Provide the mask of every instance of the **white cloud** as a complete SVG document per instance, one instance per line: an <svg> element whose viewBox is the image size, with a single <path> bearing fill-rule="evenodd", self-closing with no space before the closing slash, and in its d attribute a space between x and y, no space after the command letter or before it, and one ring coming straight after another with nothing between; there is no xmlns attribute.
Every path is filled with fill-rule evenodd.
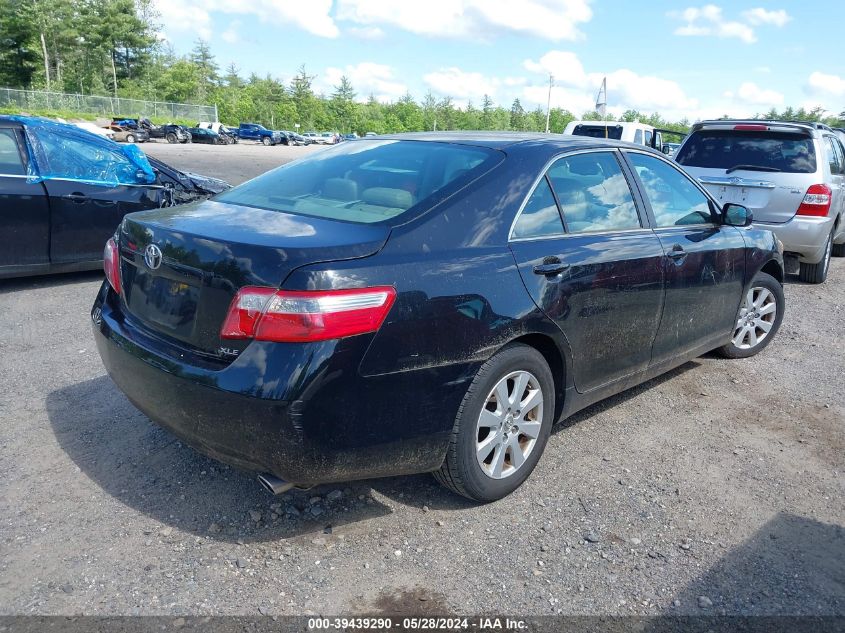
<svg viewBox="0 0 845 633"><path fill-rule="evenodd" d="M686 22L683 26L677 28L674 33L681 36L715 36L721 38L737 38L747 43L752 43L756 41L756 36L753 29L747 24L736 21L726 20L723 16L721 8L715 5L709 4L702 7L690 7L680 12L670 12L668 16Z"/></svg>
<svg viewBox="0 0 845 633"><path fill-rule="evenodd" d="M240 40L240 36L238 32L241 22L235 19L229 26L221 35L221 38L226 42L230 44L237 44Z"/></svg>
<svg viewBox="0 0 845 633"><path fill-rule="evenodd" d="M344 75L349 79L357 94L356 99L361 102L366 102L371 94L380 102L395 101L403 96L408 90L407 85L396 80L393 69L389 66L370 62L364 62L354 65L348 65L343 68L331 67L327 68L323 76L316 81L315 89L329 95Z"/></svg>
<svg viewBox="0 0 845 633"><path fill-rule="evenodd" d="M385 34L381 28L373 26L366 26L364 27L352 27L344 30L345 32L360 39L369 40L375 40L383 38Z"/></svg>
<svg viewBox="0 0 845 633"><path fill-rule="evenodd" d="M192 32L204 39L211 39L213 35L211 24L210 12L250 16L257 18L257 23L270 25L293 24L314 35L333 39L339 35L339 30L330 14L333 0L309 0L305 2L292 0L154 0L155 7L161 15L165 28L165 32Z"/></svg>
<svg viewBox="0 0 845 633"><path fill-rule="evenodd" d="M814 94L821 95L840 96L845 95L845 79L836 75L828 74L816 71L809 76L806 88L807 92Z"/></svg>
<svg viewBox="0 0 845 633"><path fill-rule="evenodd" d="M731 98L743 104L759 106L763 106L767 109L779 106L784 103L784 95L774 90L761 88L752 82L744 82L735 93L731 92L725 93L726 97Z"/></svg>
<svg viewBox="0 0 845 633"><path fill-rule="evenodd" d="M778 27L782 27L793 18L783 9L770 11L763 8L753 8L742 13L742 15L749 24L756 25L764 24L771 25Z"/></svg>
<svg viewBox="0 0 845 633"><path fill-rule="evenodd" d="M524 60L523 65L528 71L544 76L523 89L522 96L529 105L545 105L548 97L548 73L554 76L555 85L552 90L552 106L565 108L578 115L594 108L596 95L604 78L607 77L608 111L616 117L627 109L634 109L644 113L659 111L670 118L683 118L699 106L698 101L688 96L676 82L654 76L642 75L628 69L618 69L609 73L587 72L578 57L573 52L553 50L547 53L538 60Z"/></svg>
<svg viewBox="0 0 845 633"><path fill-rule="evenodd" d="M518 3L507 0L431 0L427 2L384 0L338 0L337 18L364 25L391 24L414 33L430 36L459 37L478 37L485 38L503 32L517 32L536 36L554 41L583 39L578 26L591 20L592 14L589 4L591 0L522 0Z"/></svg>
<svg viewBox="0 0 845 633"><path fill-rule="evenodd" d="M489 77L477 72L467 72L455 67L449 67L425 74L422 78L432 91L442 96L450 96L460 100L479 100L484 94L494 97L498 94L501 87L510 88L524 84L526 80L520 77Z"/></svg>

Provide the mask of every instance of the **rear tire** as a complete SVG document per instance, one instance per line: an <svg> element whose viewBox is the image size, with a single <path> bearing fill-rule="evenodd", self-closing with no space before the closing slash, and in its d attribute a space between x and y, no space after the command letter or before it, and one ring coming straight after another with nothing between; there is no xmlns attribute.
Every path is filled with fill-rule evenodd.
<svg viewBox="0 0 845 633"><path fill-rule="evenodd" d="M833 244L831 254L835 257L845 257L845 243L840 244Z"/></svg>
<svg viewBox="0 0 845 633"><path fill-rule="evenodd" d="M269 146L272 145L272 140L268 137L263 137L262 142L265 146Z"/></svg>
<svg viewBox="0 0 845 633"><path fill-rule="evenodd" d="M458 411L444 463L433 475L437 481L454 492L479 502L491 502L505 497L521 485L533 471L543 452L553 423L555 403L555 385L551 370L542 355L535 348L522 344L513 344L503 349L482 365L467 391Z"/></svg>
<svg viewBox="0 0 845 633"><path fill-rule="evenodd" d="M166 135L166 139L169 144L173 144L177 143L177 138L175 134L171 132Z"/></svg>
<svg viewBox="0 0 845 633"><path fill-rule="evenodd" d="M724 357L734 359L754 356L767 346L778 332L783 317L785 306L785 299L782 285L773 276L760 271L753 279L740 307L731 341L716 351Z"/></svg>
<svg viewBox="0 0 845 633"><path fill-rule="evenodd" d="M134 134L129 134L125 137L127 143L133 144L136 142L136 138Z"/></svg>
<svg viewBox="0 0 845 633"><path fill-rule="evenodd" d="M826 279L828 273L832 252L832 233L827 240L824 254L822 260L816 264L812 264L800 263L799 276L800 280L808 283L817 284L823 283Z"/></svg>

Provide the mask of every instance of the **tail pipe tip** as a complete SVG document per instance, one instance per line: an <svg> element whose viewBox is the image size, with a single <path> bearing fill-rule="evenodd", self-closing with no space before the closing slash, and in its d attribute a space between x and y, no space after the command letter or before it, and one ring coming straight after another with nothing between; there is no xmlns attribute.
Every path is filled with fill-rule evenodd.
<svg viewBox="0 0 845 633"><path fill-rule="evenodd" d="M270 474L262 474L257 477L260 484L271 493L275 495L283 494L285 492L293 488L294 484L290 483Z"/></svg>

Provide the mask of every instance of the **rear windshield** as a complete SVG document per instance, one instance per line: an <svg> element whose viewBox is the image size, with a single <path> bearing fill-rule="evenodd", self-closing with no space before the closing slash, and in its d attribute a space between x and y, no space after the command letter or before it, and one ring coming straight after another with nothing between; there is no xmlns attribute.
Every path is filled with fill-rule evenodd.
<svg viewBox="0 0 845 633"><path fill-rule="evenodd" d="M347 142L332 149L316 152L308 157L281 167L218 195L216 200L273 210L361 223L371 223L389 220L426 201L452 183L466 182L499 161L500 153L486 148L435 142L380 140Z"/></svg>
<svg viewBox="0 0 845 633"><path fill-rule="evenodd" d="M610 139L621 140L623 130L622 126L606 126L597 124L595 125L577 125L573 131L573 135L584 136L595 138L606 138Z"/></svg>
<svg viewBox="0 0 845 633"><path fill-rule="evenodd" d="M687 166L728 170L737 167L744 169L762 168L761 171L771 171L795 173L814 173L816 169L816 159L812 138L789 133L765 131L755 132L724 130L704 130L692 133L675 157L679 164Z"/></svg>

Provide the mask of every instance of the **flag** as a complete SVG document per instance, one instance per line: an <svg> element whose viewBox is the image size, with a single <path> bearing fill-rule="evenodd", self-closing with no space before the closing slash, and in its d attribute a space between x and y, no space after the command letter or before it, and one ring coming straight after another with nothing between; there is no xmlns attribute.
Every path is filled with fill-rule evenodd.
<svg viewBox="0 0 845 633"><path fill-rule="evenodd" d="M596 98L595 111L603 118L606 116L607 108L607 91L606 76L602 83L599 91Z"/></svg>

